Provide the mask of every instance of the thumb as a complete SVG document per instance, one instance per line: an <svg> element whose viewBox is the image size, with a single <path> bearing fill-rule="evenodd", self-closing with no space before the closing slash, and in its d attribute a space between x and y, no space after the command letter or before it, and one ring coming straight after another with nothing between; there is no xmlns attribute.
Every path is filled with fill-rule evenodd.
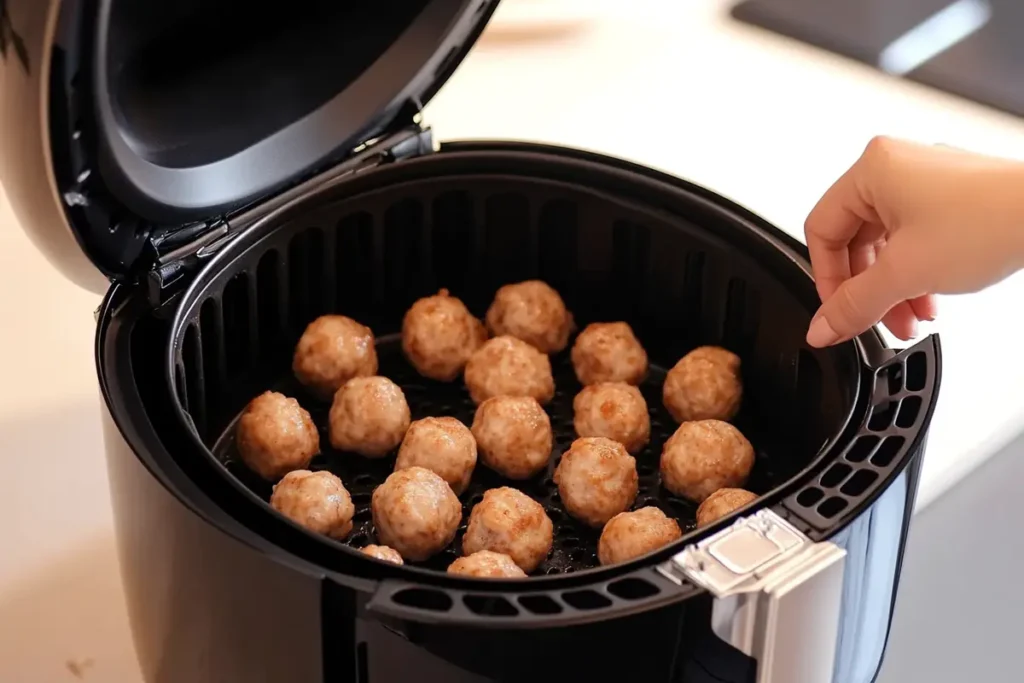
<svg viewBox="0 0 1024 683"><path fill-rule="evenodd" d="M826 347L855 337L879 322L893 307L919 293L912 292L904 264L909 262L900 255L906 247L902 240L894 239L879 253L876 262L859 274L843 282L822 305L812 320L807 335L807 343L813 347Z"/></svg>

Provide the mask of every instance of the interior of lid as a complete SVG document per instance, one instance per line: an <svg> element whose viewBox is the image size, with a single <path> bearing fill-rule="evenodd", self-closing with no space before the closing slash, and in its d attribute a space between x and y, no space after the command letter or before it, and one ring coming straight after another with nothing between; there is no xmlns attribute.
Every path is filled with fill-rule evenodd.
<svg viewBox="0 0 1024 683"><path fill-rule="evenodd" d="M135 213L152 221L173 222L211 215L267 193L383 131L401 113L414 111L441 86L475 39L496 3L492 0L393 0L383 3L324 0L178 0L175 4L145 0L101 0L95 72L101 174L109 189Z"/></svg>

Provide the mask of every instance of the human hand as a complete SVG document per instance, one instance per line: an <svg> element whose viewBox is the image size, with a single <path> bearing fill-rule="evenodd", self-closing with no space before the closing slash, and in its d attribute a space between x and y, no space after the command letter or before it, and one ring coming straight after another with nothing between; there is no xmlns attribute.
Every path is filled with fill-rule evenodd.
<svg viewBox="0 0 1024 683"><path fill-rule="evenodd" d="M853 338L880 321L899 339L916 337L919 321L933 320L937 313L934 295L974 292L993 284L1024 267L1024 163L983 156L943 146L932 146L879 137L870 143L861 157L825 194L806 219L805 232L818 292L823 304L813 318L806 339L811 346L826 347Z"/></svg>

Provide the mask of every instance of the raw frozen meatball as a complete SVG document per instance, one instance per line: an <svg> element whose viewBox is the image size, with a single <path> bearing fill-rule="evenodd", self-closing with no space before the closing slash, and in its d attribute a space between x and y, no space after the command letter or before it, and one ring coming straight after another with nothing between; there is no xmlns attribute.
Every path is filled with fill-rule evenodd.
<svg viewBox="0 0 1024 683"><path fill-rule="evenodd" d="M413 304L404 317L402 329L402 346L405 356L421 375L433 379L447 382L456 379L462 372L471 354L486 341L487 335L483 323L472 315L461 300L450 295L445 288L436 295L420 299Z"/></svg>
<svg viewBox="0 0 1024 683"><path fill-rule="evenodd" d="M593 384L585 387L573 400L575 432L581 437L603 437L622 443L628 452L634 454L643 449L650 439L650 420L646 402L637 387L622 382Z"/></svg>
<svg viewBox="0 0 1024 683"><path fill-rule="evenodd" d="M396 550L387 546L375 545L369 545L361 549L362 553L379 560L399 565L404 565L402 557Z"/></svg>
<svg viewBox="0 0 1024 683"><path fill-rule="evenodd" d="M681 538L682 532L676 520L667 517L663 511L656 507L645 507L635 511L620 513L611 519L605 526L599 539L598 552L600 563L606 565L629 561L665 546Z"/></svg>
<svg viewBox="0 0 1024 683"><path fill-rule="evenodd" d="M349 493L339 478L328 471L313 472L305 470L297 470L288 473L274 487L270 502L271 506L296 523L312 531L340 540L345 538L352 531L355 509Z"/></svg>
<svg viewBox="0 0 1024 683"><path fill-rule="evenodd" d="M447 568L447 573L482 578L526 578L526 573L507 555L486 550L482 550L465 557L458 558Z"/></svg>
<svg viewBox="0 0 1024 683"><path fill-rule="evenodd" d="M522 492L507 486L486 491L481 502L473 507L462 543L464 554L487 550L508 555L525 573L533 572L551 552L553 536L553 524L540 504Z"/></svg>
<svg viewBox="0 0 1024 683"><path fill-rule="evenodd" d="M667 374L663 387L663 401L666 408L677 422L711 419L727 421L732 419L738 412L742 398L742 384L740 374L740 358L728 350L718 347L706 346L695 349L682 358Z"/></svg>
<svg viewBox="0 0 1024 683"><path fill-rule="evenodd" d="M294 399L275 392L267 391L251 401L239 418L236 429L236 442L239 456L249 468L265 479L274 480L293 470L305 468L320 449L319 434L308 412Z"/></svg>
<svg viewBox="0 0 1024 683"><path fill-rule="evenodd" d="M411 423L399 450L395 466L396 471L417 465L433 471L444 479L456 494L461 494L469 483L477 461L477 446L474 436L462 422L452 417L428 417Z"/></svg>
<svg viewBox="0 0 1024 683"><path fill-rule="evenodd" d="M746 490L737 488L721 488L710 495L699 506L696 514L697 526L706 526L730 514L734 511L756 500L758 495Z"/></svg>
<svg viewBox="0 0 1024 683"><path fill-rule="evenodd" d="M553 446L553 435L549 416L535 399L528 397L496 396L481 403L475 413L472 429L482 461L486 466L511 479L522 480L530 478L545 468L549 461Z"/></svg>
<svg viewBox="0 0 1024 683"><path fill-rule="evenodd" d="M401 443L410 425L410 411L402 389L385 377L356 377L346 383L335 395L329 414L329 434L331 443L335 448L373 458L384 457Z"/></svg>
<svg viewBox="0 0 1024 683"><path fill-rule="evenodd" d="M740 431L730 424L719 420L703 420L683 423L664 444L660 465L663 486L671 492L697 502L702 502L718 489L740 487L746 482L754 463L754 450L751 444Z"/></svg>
<svg viewBox="0 0 1024 683"><path fill-rule="evenodd" d="M544 405L554 397L554 382L549 357L528 344L512 336L498 336L484 343L470 358L465 369L465 383L473 400L478 404L493 396L531 396Z"/></svg>
<svg viewBox="0 0 1024 683"><path fill-rule="evenodd" d="M620 443L601 437L586 437L574 441L559 463L553 475L562 503L569 514L592 527L600 528L617 514L626 510L633 504L638 492L638 477L635 460Z"/></svg>
<svg viewBox="0 0 1024 683"><path fill-rule="evenodd" d="M327 400L352 377L371 376L377 373L378 363L373 334L369 328L343 315L324 315L309 324L297 344L293 359L293 371L298 380L321 398Z"/></svg>
<svg viewBox="0 0 1024 683"><path fill-rule="evenodd" d="M641 383L646 375L648 364L647 354L628 324L624 322L592 323L579 334L572 348L571 357L576 375L581 384L586 385L604 382L623 382L635 385Z"/></svg>
<svg viewBox="0 0 1024 683"><path fill-rule="evenodd" d="M556 353L565 348L574 325L572 315L567 309L560 295L546 283L538 280L530 280L514 284L506 285L500 288L486 314L487 326L494 335L510 335L522 340L545 353Z"/></svg>
<svg viewBox="0 0 1024 683"><path fill-rule="evenodd" d="M435 473L422 467L413 467L392 473L373 493L371 505L373 521L378 539L384 544L396 550L406 560L423 561L439 552L453 541L461 519L461 504L447 483Z"/></svg>

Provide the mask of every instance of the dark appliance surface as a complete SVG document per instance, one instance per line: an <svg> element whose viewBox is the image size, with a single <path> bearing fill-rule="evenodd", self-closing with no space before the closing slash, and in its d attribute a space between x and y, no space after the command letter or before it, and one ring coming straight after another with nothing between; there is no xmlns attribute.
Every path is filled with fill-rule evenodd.
<svg viewBox="0 0 1024 683"><path fill-rule="evenodd" d="M883 55L888 46L945 10L950 18L932 30L920 32L913 50L930 55L919 64L912 58L913 68L899 76L1020 116L1024 115L1024 87L1019 76L1024 68L1024 43L1019 39L1024 26L1024 5L1016 0L746 0L733 7L732 15L739 20L813 45L879 68L884 68ZM968 30L963 15L987 15L982 26L976 30Z"/></svg>
<svg viewBox="0 0 1024 683"><path fill-rule="evenodd" d="M829 667L838 683L872 681L883 656L926 436L939 386L942 354L935 336L897 354L873 331L830 350L809 349L802 335L818 303L804 247L778 229L709 190L635 164L566 148L502 142L437 144L418 113L469 51L496 5L490 0L408 0L380 7L301 0L288 4L223 0L169 4L138 0L8 0L0 6L3 24L0 173L19 220L50 261L78 284L110 287L97 316L96 362L123 583L140 664L148 683L480 681L556 681L593 678L698 683L764 681L767 670L795 674L784 683L805 683L808 661ZM339 471L357 498L361 526L347 544L310 534L267 506L267 488L233 463L230 425L249 398L270 386L296 391L287 371L291 350L304 325L321 312L342 311L370 325L379 336L384 370L404 385L415 412L471 415L463 389L426 382L411 374L393 345L403 313L415 299L446 287L481 315L499 285L531 277L543 278L561 292L581 323L624 318L635 328L655 366L646 390L654 423L653 444L638 458L644 481L637 505L660 505L690 532L680 542L619 566L594 567L595 535L566 518L546 474L524 485L557 521L557 545L543 573L523 581L479 581L440 572L451 557L400 567L371 560L351 547L370 539L366 499L391 462L373 464L327 450L314 466ZM704 343L724 344L742 356L747 400L738 422L759 451L751 486L761 497L745 510L704 529L692 529L693 505L664 494L657 480L658 447L674 427L660 409L658 377L687 350ZM681 552L748 522L774 518L845 564L822 601L800 602L760 661L724 627L724 604L675 563ZM577 387L563 357L556 357L560 393L551 410L558 437L555 459L572 438L568 405ZM496 478L481 467L465 505ZM321 419L324 407L303 398Z"/></svg>

